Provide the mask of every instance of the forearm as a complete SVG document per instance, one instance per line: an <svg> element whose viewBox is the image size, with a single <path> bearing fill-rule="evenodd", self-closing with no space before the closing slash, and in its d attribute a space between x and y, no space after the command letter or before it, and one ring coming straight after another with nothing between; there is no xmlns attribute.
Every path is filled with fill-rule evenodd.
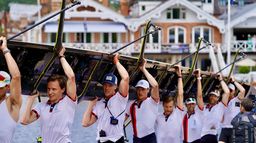
<svg viewBox="0 0 256 143"><path fill-rule="evenodd" d="M177 100L177 106L181 108L183 108L183 91L184 93L183 88L183 84L182 79L180 76L178 79L178 91L177 95L178 93Z"/></svg>
<svg viewBox="0 0 256 143"><path fill-rule="evenodd" d="M223 94L222 101L225 105L227 105L230 94L229 89L225 82L222 80L220 81L221 85L221 86L224 92Z"/></svg>
<svg viewBox="0 0 256 143"><path fill-rule="evenodd" d="M116 65L118 72L121 77L122 80L127 80L128 82L129 78L129 75L125 68L124 68L120 62L117 62Z"/></svg>
<svg viewBox="0 0 256 143"><path fill-rule="evenodd" d="M238 88L239 92L238 98L241 100L243 99L245 95L245 91L244 87L240 84L238 82L234 81L235 86Z"/></svg>
<svg viewBox="0 0 256 143"><path fill-rule="evenodd" d="M12 77L12 79L18 79L16 78L20 79L20 72L18 67L15 61L11 55L11 54L10 52L6 52L4 55L5 58L7 63L8 69ZM3 52L10 49L7 48L3 50Z"/></svg>
<svg viewBox="0 0 256 143"><path fill-rule="evenodd" d="M93 124L92 121L92 115L93 117L92 113L93 109L93 106L90 102L85 112L84 113L82 121L82 125L85 127L87 127Z"/></svg>
<svg viewBox="0 0 256 143"><path fill-rule="evenodd" d="M198 106L201 108L205 107L204 106L204 104L202 94L202 89L201 78L197 78L197 98Z"/></svg>
<svg viewBox="0 0 256 143"><path fill-rule="evenodd" d="M73 70L69 64L66 60L65 57L61 57L60 60L61 64L66 76L69 78L67 79L72 79L70 80L75 79L75 75L73 71Z"/></svg>
<svg viewBox="0 0 256 143"><path fill-rule="evenodd" d="M154 77L145 69L142 70L142 71L145 76L149 82L152 87L155 88L153 87L158 87L158 84Z"/></svg>
<svg viewBox="0 0 256 143"><path fill-rule="evenodd" d="M34 102L35 98L31 97L28 97L25 111L23 114L21 121L22 124L29 124L33 121L31 119L32 117L32 109L31 111L32 107L32 106Z"/></svg>

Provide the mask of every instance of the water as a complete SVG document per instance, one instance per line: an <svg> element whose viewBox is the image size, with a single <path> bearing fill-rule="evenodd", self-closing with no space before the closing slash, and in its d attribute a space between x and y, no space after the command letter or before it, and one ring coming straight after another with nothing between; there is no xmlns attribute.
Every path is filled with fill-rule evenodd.
<svg viewBox="0 0 256 143"><path fill-rule="evenodd" d="M72 136L71 134L71 139L73 143L95 143L96 141L96 130L97 122L93 125L89 127L86 128L82 127L81 121L82 121L83 114L87 107L88 102L84 101L86 102L83 102L79 103L77 107L75 116L73 126L71 130ZM36 137L40 136L40 129L39 122L37 121L33 123L25 126L20 124L19 123L16 129L15 132L13 139L13 143L36 143ZM130 125L127 128L127 134L128 138L132 143L132 129ZM23 100L22 111L24 110L26 101L26 97L24 96Z"/></svg>

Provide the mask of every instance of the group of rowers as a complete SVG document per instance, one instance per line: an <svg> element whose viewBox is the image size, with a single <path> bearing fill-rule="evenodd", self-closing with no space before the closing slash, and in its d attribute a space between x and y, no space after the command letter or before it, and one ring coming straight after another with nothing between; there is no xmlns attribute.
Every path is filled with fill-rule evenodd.
<svg viewBox="0 0 256 143"><path fill-rule="evenodd" d="M99 143L124 143L124 122L130 117L133 129L133 143L212 143L223 142L228 143L232 142L232 130L234 117L238 114L249 114L253 107L253 103L250 99L244 98L245 94L245 89L231 77L228 86L223 80L221 75L218 76L223 93L218 90L214 90L209 93L209 103L205 104L203 100L200 69L198 69L194 72L197 82L197 95L189 94L184 96L181 67L175 65L175 70L178 77L178 85L172 85L177 87L177 92L175 96L164 96L162 100L163 109L163 113L159 112L160 101L159 90L159 85L152 75L146 70L146 59L139 67L145 77L137 82L136 87L137 100L128 102L129 94L129 74L119 61L118 54L113 57L113 61L121 78L120 83L113 73L106 74L103 79L103 83L104 98L96 98L89 103L83 116L82 122L82 126L87 127L93 125L97 120L97 136L96 141ZM59 59L65 75L52 75L47 80L47 94L49 98L47 102L41 102L33 106L35 99L39 96L39 92L37 91L27 98L25 111L19 120L20 110L22 103L21 90L21 75L19 69L8 48L5 37L0 37L3 42L0 48L6 60L10 75L4 71L0 71L0 143L11 143L14 132L18 121L23 125L27 125L39 119L40 123L42 143L71 143L70 137L72 124L74 119L77 102L75 74L64 56L65 48L63 47L59 53ZM221 128L220 136L218 138L218 130ZM255 115L251 116L255 119ZM238 93L236 97L236 90Z"/></svg>

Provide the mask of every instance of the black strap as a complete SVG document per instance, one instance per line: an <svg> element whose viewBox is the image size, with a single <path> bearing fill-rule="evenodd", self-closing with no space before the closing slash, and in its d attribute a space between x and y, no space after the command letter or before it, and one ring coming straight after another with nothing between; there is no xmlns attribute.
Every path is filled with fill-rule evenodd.
<svg viewBox="0 0 256 143"><path fill-rule="evenodd" d="M107 108L112 117L117 118L122 115L125 111L125 110L120 113L117 117L114 117L114 116L110 110L108 106L108 101L110 100L105 99L104 104L105 102L105 108Z"/></svg>

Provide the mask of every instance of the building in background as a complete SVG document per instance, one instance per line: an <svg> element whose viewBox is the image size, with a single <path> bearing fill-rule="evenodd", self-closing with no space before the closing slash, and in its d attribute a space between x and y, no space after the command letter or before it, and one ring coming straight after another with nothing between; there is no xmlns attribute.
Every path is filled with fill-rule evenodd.
<svg viewBox="0 0 256 143"><path fill-rule="evenodd" d="M144 35L144 28L146 21L150 19L155 25L159 26L162 30L155 34L150 36L147 40L145 52L145 57L154 60L172 63L195 51L198 37L202 37L206 40L215 44L215 47L220 48L223 55L222 60L226 58L227 16L227 0L96 0L87 0L81 1L81 5L70 9L65 14L64 32L63 39L64 45L80 49L89 49L110 52L127 44L143 35ZM242 48L252 59L256 59L255 53L256 37L256 28L255 24L256 20L256 6L253 0L235 0L232 6L231 15L231 52L233 57L237 48ZM58 17L55 17L42 25L40 29L42 31L41 38L43 43L54 43L58 25ZM41 13L43 19L60 9L61 0L41 0ZM202 70L212 70L214 63L213 59L209 58L209 49L200 50L198 65ZM138 42L121 51L124 54L137 56L142 45ZM37 40L38 32L39 29L34 29L26 34L26 41L31 42L42 42ZM190 66L193 59L188 59L182 62L182 66Z"/></svg>

